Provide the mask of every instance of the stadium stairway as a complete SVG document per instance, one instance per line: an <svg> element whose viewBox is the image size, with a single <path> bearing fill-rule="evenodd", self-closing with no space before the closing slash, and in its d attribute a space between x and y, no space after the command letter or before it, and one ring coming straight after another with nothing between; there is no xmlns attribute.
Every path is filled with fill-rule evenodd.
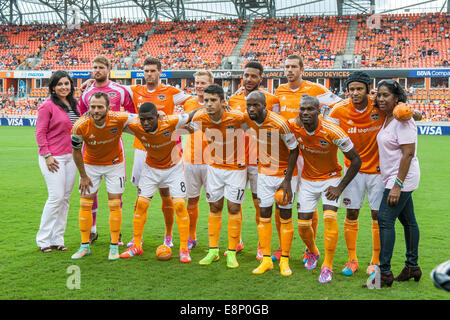
<svg viewBox="0 0 450 320"><path fill-rule="evenodd" d="M157 26L156 22L155 24L151 25L153 26L148 30L147 41L143 42L141 46L137 40L133 43L135 44L134 51L131 52L129 57L125 57L121 59L121 62L127 63L129 65L127 66L132 66L137 63L138 63L140 59L138 56L139 51L153 34Z"/></svg>
<svg viewBox="0 0 450 320"><path fill-rule="evenodd" d="M351 62L351 65L347 66L348 67L355 67L354 64L354 50L356 39L357 32L358 28L358 23L357 19L352 19L350 22L348 31L347 36L345 50L343 54L336 57L335 64L334 62L333 69L342 69L343 67L344 61Z"/></svg>
<svg viewBox="0 0 450 320"><path fill-rule="evenodd" d="M252 29L254 22L253 18L252 20L248 19L245 27L242 33L240 38L229 57L224 57L222 63L222 68L225 69L231 69L233 68L238 69L243 63L245 59L240 55L241 50L243 47Z"/></svg>

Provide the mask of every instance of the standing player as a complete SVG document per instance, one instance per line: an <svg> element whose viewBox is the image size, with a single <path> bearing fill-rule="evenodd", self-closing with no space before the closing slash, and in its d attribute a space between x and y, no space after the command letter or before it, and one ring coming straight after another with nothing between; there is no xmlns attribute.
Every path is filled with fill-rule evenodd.
<svg viewBox="0 0 450 320"><path fill-rule="evenodd" d="M129 258L143 253L141 240L147 216L147 212L151 199L161 185L168 186L177 216L176 220L179 232L180 242L179 256L182 263L191 263L188 247L189 217L185 203L185 194L186 190L181 151L177 145L177 139L176 130L188 122L196 111L189 115L182 113L180 115L160 116L155 105L147 102L141 105L138 118L129 123L126 131L132 133L140 140L147 151L146 162L142 171L139 185L140 193L137 198L133 221L134 243L128 250L120 255L121 258Z"/></svg>
<svg viewBox="0 0 450 320"><path fill-rule="evenodd" d="M298 115L301 98L304 94L315 97L319 100L319 102L322 114L326 114L333 105L341 100L340 98L318 83L314 83L307 80L302 80L302 75L304 71L304 65L302 57L297 55L291 55L286 58L284 68L284 74L289 83L280 85L275 91L275 94L278 98L280 102L280 113L284 118L288 120L296 118ZM314 234L316 234L319 217L317 209L312 219L312 223ZM302 171L303 165L303 159L300 153L297 164L298 166L299 178ZM276 250L272 258L278 260L281 254L280 250ZM276 208L275 215L278 233L279 231L278 212ZM304 253L303 261L305 262L307 252ZM299 189L300 180L298 187Z"/></svg>
<svg viewBox="0 0 450 320"><path fill-rule="evenodd" d="M193 119L194 125L204 132L209 144L209 150L207 170L207 179L206 198L209 203L210 211L208 220L209 248L208 255L198 262L202 265L208 265L219 259L219 239L222 220L222 211L225 197L227 201L227 206L229 215L228 228L228 244L227 267L236 269L239 265L236 259L236 248L240 239L242 216L241 205L245 200L246 168L243 125L245 120L243 113L235 110L226 111L224 107L225 100L223 88L215 84L207 87L204 91L204 97L206 109L198 112Z"/></svg>
<svg viewBox="0 0 450 320"><path fill-rule="evenodd" d="M191 96L171 86L160 83L160 78L162 71L161 62L155 58L147 57L143 63L143 71L146 85L137 85L129 87L133 102L137 113L141 105L146 102L152 102L156 107L158 111L162 111L167 115L173 115L176 105L183 105ZM166 229L164 241L165 245L172 247L172 236L174 217L174 208L168 187L161 184L159 190L162 201L162 209L164 216ZM132 182L137 188L139 185L139 181L146 157L146 152L141 142L136 138L134 142L135 153L134 158L132 176ZM126 246L132 246L134 242L133 238Z"/></svg>
<svg viewBox="0 0 450 320"><path fill-rule="evenodd" d="M118 244L122 219L121 200L125 182L125 168L123 150L120 144L120 139L123 129L134 116L130 114L110 111L108 95L102 92L95 92L90 99L90 112L85 114L76 121L72 129L72 136L73 158L80 174L80 191L81 195L79 217L79 223L82 241L80 248L72 257L72 259L80 259L90 254L90 248L89 237L92 224L92 205L103 176L105 177L107 191L109 200L110 216L109 220L111 236L110 250L108 260L115 260L119 258ZM86 144L85 153L81 152L83 140Z"/></svg>
<svg viewBox="0 0 450 320"><path fill-rule="evenodd" d="M198 130L187 137L186 143L183 154L184 169L186 188L186 197L188 198L187 207L189 215L189 232L188 249L191 250L197 246L197 241L196 230L199 211L198 203L202 187L206 189L206 164L204 155L208 144L202 131ZM208 86L214 83L214 78L212 72L205 70L199 70L194 75L196 96L186 101L184 105L185 112L189 112L201 108L205 105L204 98L204 89Z"/></svg>
<svg viewBox="0 0 450 320"><path fill-rule="evenodd" d="M346 82L346 86L349 93L349 98L337 103L331 111L327 119L341 127L349 136L361 158L362 164L358 173L343 192L343 205L347 210L344 226L344 233L349 256L349 260L342 269L342 274L349 276L353 275L358 269L358 262L356 251L359 213L363 203L366 191L368 204L371 210L372 222L372 244L373 252L368 272L371 273L374 264L379 265L380 240L377 216L384 190L384 185L381 178L379 163L379 152L377 142L377 135L385 120L385 114L375 106L375 100L369 96L370 86L370 76L362 71L356 71L351 74ZM344 158L345 166L347 171L350 164L350 159Z"/></svg>
<svg viewBox="0 0 450 320"><path fill-rule="evenodd" d="M321 197L324 211L324 225L325 259L322 265L319 283L326 283L332 281L332 264L338 240L337 212L340 202L340 194L356 175L361 165L361 160L348 135L338 126L319 117L320 113L320 104L317 98L304 95L300 104L299 115L294 119L289 120L291 130L296 136L304 158L304 166L301 179L301 187L298 194L298 216L299 234L308 249L306 257L305 268L313 270L316 266L320 255L315 243L315 238L312 226L312 218ZM342 168L337 161L337 153L338 147L351 162L342 180L341 175Z"/></svg>
<svg viewBox="0 0 450 320"><path fill-rule="evenodd" d="M131 113L135 113L135 110L133 102L127 90L121 85L110 80L109 81L109 76L111 69L111 63L105 56L99 55L94 58L92 64L92 71L94 79L84 90L79 100L77 108L81 115L88 111L89 111L89 101L91 96L96 92L103 92L107 94L109 98L110 106L110 111L126 111ZM96 194L94 201L92 210L93 214L93 223L90 234L90 243L92 244L98 237L96 226L96 220L98 205L98 199ZM121 237L119 239L119 245L123 245ZM121 140L121 145L123 149L123 143Z"/></svg>
<svg viewBox="0 0 450 320"><path fill-rule="evenodd" d="M258 168L257 191L261 216L257 227L260 243L263 253L263 258L259 267L253 270L253 274L261 274L273 268L273 263L271 258L272 210L275 194L279 189L283 189L288 203L284 205L279 204L281 225L281 243L282 255L280 261L280 273L285 276L290 276L292 272L289 266L289 253L293 238L292 207L294 198L293 191L295 192L297 184L297 170L296 163L299 152L296 138L290 131L288 123L284 118L266 109L266 95L260 91L254 91L247 96L247 112L245 116L249 128L255 130L258 153Z"/></svg>
<svg viewBox="0 0 450 320"><path fill-rule="evenodd" d="M266 106L267 110L279 113L279 102L277 97L259 88L262 82L264 69L262 65L258 62L248 62L245 66L243 77L243 89L239 90L229 98L228 105L233 109L246 113L246 99L251 92L258 91L264 93L266 100ZM253 202L256 210L255 215L256 225L259 225L260 212L258 203L257 190L257 184L258 170L256 148L256 143L246 135L246 149L247 171L247 180L249 183L252 194ZM262 259L262 251L259 244L256 257L260 260ZM237 253L244 248L243 243L241 239L236 250Z"/></svg>

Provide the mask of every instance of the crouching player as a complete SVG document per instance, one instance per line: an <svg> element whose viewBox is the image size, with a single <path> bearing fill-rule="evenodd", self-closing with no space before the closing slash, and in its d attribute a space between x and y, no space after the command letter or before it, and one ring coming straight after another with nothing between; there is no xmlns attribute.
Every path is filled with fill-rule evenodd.
<svg viewBox="0 0 450 320"><path fill-rule="evenodd" d="M263 257L261 264L253 270L253 274L261 274L274 268L271 256L272 216L272 208L276 191L283 188L286 203L278 204L280 211L280 233L282 254L280 260L280 273L284 276L290 276L292 272L289 266L289 254L293 237L292 210L294 195L297 185L297 168L296 163L299 153L298 144L295 137L290 131L288 123L284 118L266 109L266 99L264 93L259 91L254 91L247 96L247 111L245 118L249 128L248 132L256 136L258 155L258 168L257 189L260 211L260 217L258 227L259 243L262 249Z"/></svg>
<svg viewBox="0 0 450 320"><path fill-rule="evenodd" d="M312 227L312 218L320 198L322 199L325 231L324 229L325 256L319 279L320 284L332 281L332 264L338 240L338 233L337 212L340 202L340 197L343 191L359 171L361 164L361 160L348 135L338 126L319 117L320 111L320 105L318 99L304 94L301 100L299 114L295 119L289 120L291 132L295 134L303 155L304 163L298 196L298 222L299 234L308 249L305 265L306 269L315 269L320 255L315 243L314 233ZM341 173L342 168L337 161L337 148L343 152L346 158L350 160L350 164L342 180Z"/></svg>
<svg viewBox="0 0 450 320"><path fill-rule="evenodd" d="M139 119L135 119L129 123L125 131L134 135L141 141L147 152L146 160L139 183L139 194L136 203L133 221L134 245L120 255L120 258L129 258L143 254L141 241L145 224L147 219L147 211L151 200L156 191L161 188L168 188L173 201L176 214L176 222L178 227L180 242L179 257L181 263L189 263L191 260L188 249L189 223L189 217L185 203L185 191L186 191L183 167L181 159L181 152L177 144L176 130L189 122L197 110L188 115L184 113L179 115L161 116L153 103L146 102L139 108Z"/></svg>

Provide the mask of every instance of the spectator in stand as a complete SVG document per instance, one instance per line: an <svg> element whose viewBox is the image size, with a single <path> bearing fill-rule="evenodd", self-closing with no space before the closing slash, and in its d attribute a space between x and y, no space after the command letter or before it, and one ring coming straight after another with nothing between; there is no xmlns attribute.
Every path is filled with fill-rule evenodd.
<svg viewBox="0 0 450 320"><path fill-rule="evenodd" d="M49 80L49 90L50 96L39 109L36 128L36 138L39 149L39 165L47 185L48 197L42 213L40 226L36 238L37 245L42 252L47 253L52 251L52 247L65 252L64 237L69 207L69 199L74 185L76 174L76 167L72 155L71 136L70 132L73 124L79 117L74 96L74 85L72 79L65 71L56 71Z"/></svg>

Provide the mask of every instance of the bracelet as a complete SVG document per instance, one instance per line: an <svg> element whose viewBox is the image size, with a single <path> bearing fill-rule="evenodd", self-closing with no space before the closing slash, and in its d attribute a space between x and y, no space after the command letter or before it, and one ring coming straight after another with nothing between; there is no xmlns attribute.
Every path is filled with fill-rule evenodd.
<svg viewBox="0 0 450 320"><path fill-rule="evenodd" d="M396 178L395 181L396 184L401 188L403 188L403 183L400 182L400 179Z"/></svg>
<svg viewBox="0 0 450 320"><path fill-rule="evenodd" d="M53 154L49 153L43 156L44 158L45 159L46 159L52 155Z"/></svg>

